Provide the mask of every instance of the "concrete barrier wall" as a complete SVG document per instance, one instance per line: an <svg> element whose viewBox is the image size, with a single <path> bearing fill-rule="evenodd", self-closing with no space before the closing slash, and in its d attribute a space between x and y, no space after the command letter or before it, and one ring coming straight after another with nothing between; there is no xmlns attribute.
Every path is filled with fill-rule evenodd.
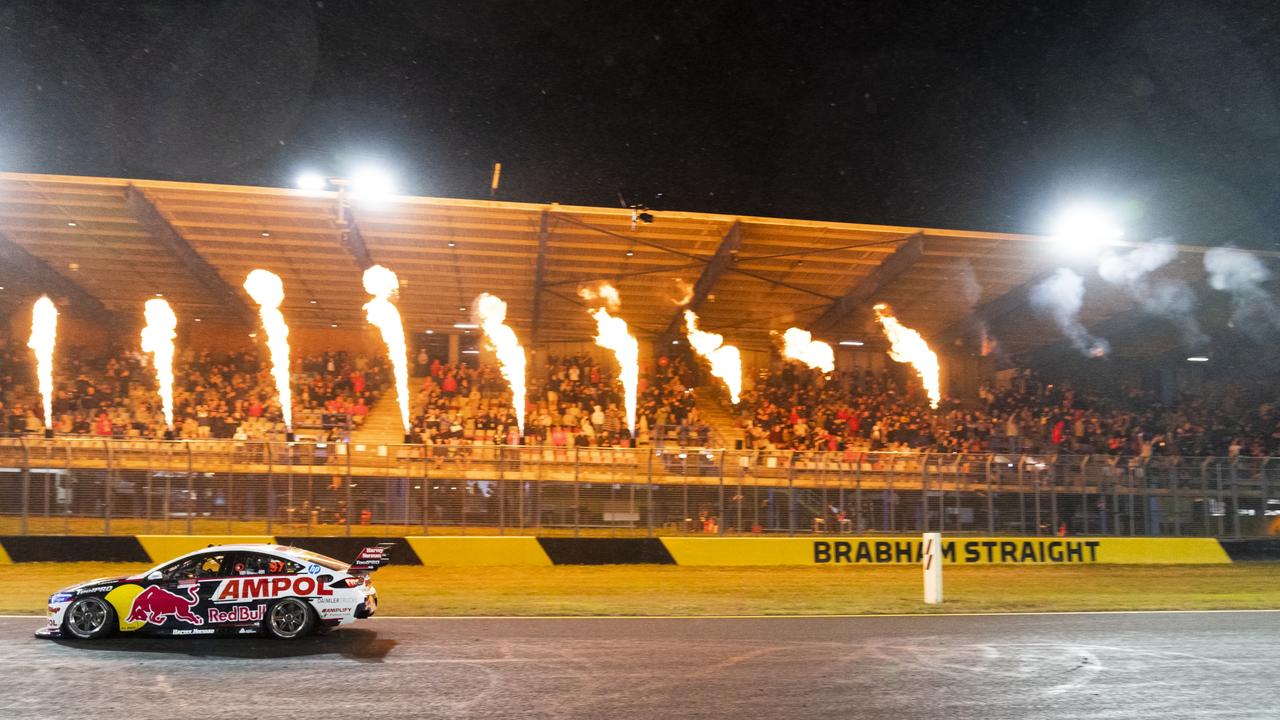
<svg viewBox="0 0 1280 720"><path fill-rule="evenodd" d="M234 543L269 543L301 547L342 560L351 560L362 547L392 541L391 564L450 566L661 564L712 566L757 566L902 565L920 563L920 537L773 538L749 537L576 538L514 536L323 537L142 535L138 536L0 536L0 563L88 561L158 563L207 546ZM1249 560L1280 560L1280 543L1273 540L1220 541L1207 538L1088 538L944 537L944 563L956 565L1001 564L1218 564Z"/></svg>

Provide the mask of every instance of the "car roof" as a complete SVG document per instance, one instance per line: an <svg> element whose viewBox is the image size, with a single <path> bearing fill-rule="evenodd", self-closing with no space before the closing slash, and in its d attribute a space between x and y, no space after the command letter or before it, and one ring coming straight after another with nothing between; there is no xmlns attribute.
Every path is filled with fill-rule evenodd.
<svg viewBox="0 0 1280 720"><path fill-rule="evenodd" d="M211 545L192 551L165 561L160 564L167 564L191 556L213 552L261 552L292 557L296 557L301 549L277 544L259 543L238 543L234 544Z"/></svg>

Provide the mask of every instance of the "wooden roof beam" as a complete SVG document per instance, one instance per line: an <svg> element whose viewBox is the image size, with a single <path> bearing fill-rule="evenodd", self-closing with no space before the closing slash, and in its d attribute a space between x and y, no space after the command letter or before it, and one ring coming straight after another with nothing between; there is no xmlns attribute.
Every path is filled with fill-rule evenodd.
<svg viewBox="0 0 1280 720"><path fill-rule="evenodd" d="M126 204L141 226L161 245L180 261L189 272L214 295L218 302L232 314L250 325L258 323L258 313L247 303L242 295L218 273L216 269L197 252L166 219L141 189L131 183L125 189Z"/></svg>
<svg viewBox="0 0 1280 720"><path fill-rule="evenodd" d="M878 266L865 276L861 278L841 297L831 304L811 326L815 334L832 330L854 313L857 309L885 288L923 256L924 248L924 241L922 233L916 233L907 237L905 241Z"/></svg>
<svg viewBox="0 0 1280 720"><path fill-rule="evenodd" d="M15 279L4 281L12 287L28 284L38 286L52 298L65 300L65 306L89 317L115 322L117 316L103 302L76 283L54 270L49 264L0 232L0 281L7 276Z"/></svg>
<svg viewBox="0 0 1280 720"><path fill-rule="evenodd" d="M734 221L723 236L714 255L706 263L701 274L694 285L691 298L688 303L678 308L668 325L664 336L676 335L683 322L683 314L685 309L697 312L718 281L730 267L735 255L739 250L743 242L743 235L740 222Z"/></svg>

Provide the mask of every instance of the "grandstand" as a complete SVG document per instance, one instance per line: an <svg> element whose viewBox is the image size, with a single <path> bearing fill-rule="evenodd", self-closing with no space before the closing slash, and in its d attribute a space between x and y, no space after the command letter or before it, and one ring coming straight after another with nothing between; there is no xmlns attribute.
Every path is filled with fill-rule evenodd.
<svg viewBox="0 0 1280 720"><path fill-rule="evenodd" d="M406 197L346 208L337 193L148 181L0 173L0 310L6 317L0 352L0 494L14 532L135 528L370 533L415 527L496 528L504 532L851 532L943 529L950 532L1238 535L1270 533L1280 509L1271 457L1280 442L1274 387L1244 371L1229 379L1183 361L1180 328L1141 309L1141 297L1092 277L1086 279L1081 325L1112 340L1112 359L1081 368L1051 322L1029 308L1030 291L1060 264L1044 237L658 211L649 224L620 209ZM411 425L404 436L381 343L365 323L360 271L376 262L397 270L411 358ZM576 288L601 279L615 284L623 299L620 311L642 344L640 408L635 432L627 430L612 360L591 342L595 329ZM294 435L287 434L243 278L254 267L282 276L293 347ZM472 322L471 304L482 291L496 293L510 305L508 320L530 351L528 407L521 436L508 389ZM166 440L153 378L136 344L143 302L158 295L169 301L179 317L174 439ZM930 410L916 376L889 359L870 304L885 300L939 352L944 404ZM46 435L26 339L32 301L51 294L62 314L51 437ZM747 392L735 407L682 341L682 307L742 349ZM795 324L836 345L836 371L828 376L779 359L772 334ZM1203 284L1199 247L1177 247L1178 259L1158 271L1161 278ZM1207 341L1224 342L1228 301L1209 295L1202 312Z"/></svg>

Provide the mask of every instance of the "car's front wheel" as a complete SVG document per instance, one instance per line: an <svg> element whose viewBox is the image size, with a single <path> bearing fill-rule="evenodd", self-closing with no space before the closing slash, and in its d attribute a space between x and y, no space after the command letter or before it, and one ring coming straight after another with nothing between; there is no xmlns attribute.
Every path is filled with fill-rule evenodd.
<svg viewBox="0 0 1280 720"><path fill-rule="evenodd" d="M309 634L315 625L315 614L309 603L297 598L285 598L273 604L269 609L264 622L265 628L268 634L278 639L292 639Z"/></svg>
<svg viewBox="0 0 1280 720"><path fill-rule="evenodd" d="M64 630L72 637L83 640L96 639L110 634L115 625L115 611L103 598L93 596L76 599L65 611Z"/></svg>

